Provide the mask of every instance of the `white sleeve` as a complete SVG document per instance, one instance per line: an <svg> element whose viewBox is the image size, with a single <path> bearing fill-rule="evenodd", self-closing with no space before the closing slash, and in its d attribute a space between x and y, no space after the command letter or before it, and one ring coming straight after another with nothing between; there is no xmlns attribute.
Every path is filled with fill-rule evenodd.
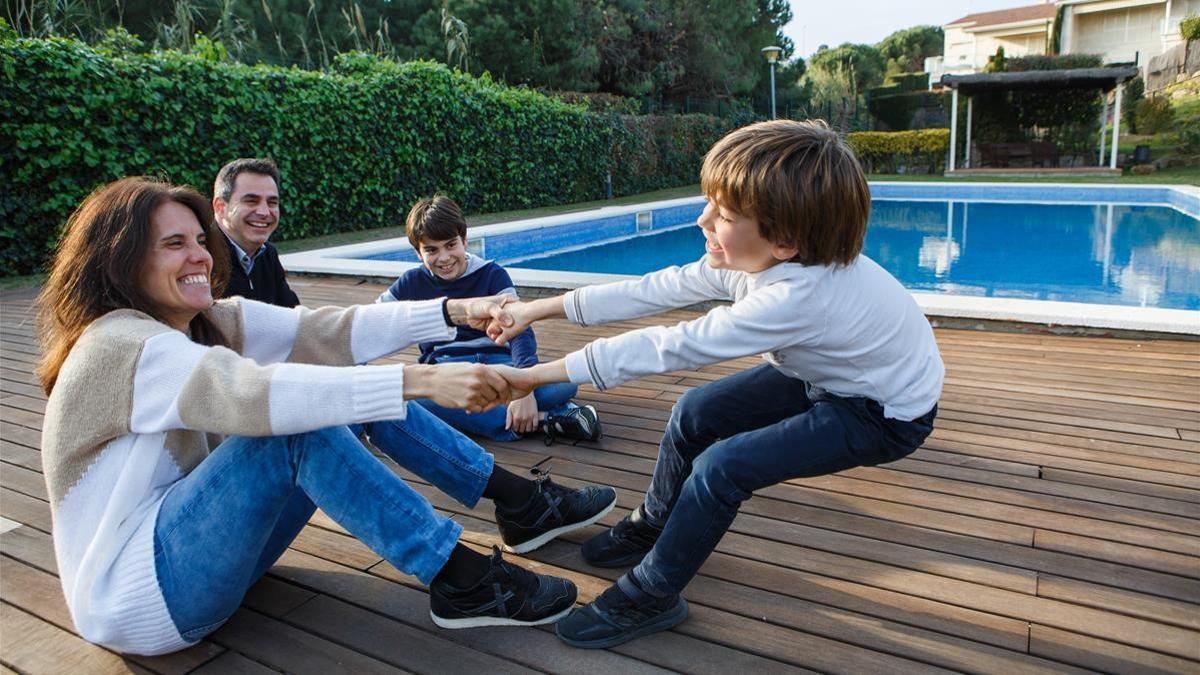
<svg viewBox="0 0 1200 675"><path fill-rule="evenodd" d="M226 348L201 346L175 330L150 337L144 344L135 370L130 425L134 433L153 433L174 429L189 429L226 435L265 436L297 433L338 425L405 417L406 407L403 398L403 365L336 367L301 364L261 365Z"/></svg>
<svg viewBox="0 0 1200 675"><path fill-rule="evenodd" d="M732 298L733 272L712 269L704 259L681 267L674 266L645 275L637 279L580 288L567 293L563 300L567 319L584 326L647 316L709 300L727 300Z"/></svg>
<svg viewBox="0 0 1200 675"><path fill-rule="evenodd" d="M364 363L420 342L453 339L458 331L445 323L440 299L406 302L398 301L340 308L328 307L313 310L301 306L289 309L253 301L240 302L245 336L243 354L263 365L288 361L328 365L347 365Z"/></svg>
<svg viewBox="0 0 1200 675"><path fill-rule="evenodd" d="M653 326L594 341L565 357L569 379L575 384L590 383L600 389L607 389L641 376L701 366L819 340L824 331L823 319L813 320L814 313L806 310L794 290L784 285L773 285L755 291L733 305L714 308L702 317L672 326Z"/></svg>

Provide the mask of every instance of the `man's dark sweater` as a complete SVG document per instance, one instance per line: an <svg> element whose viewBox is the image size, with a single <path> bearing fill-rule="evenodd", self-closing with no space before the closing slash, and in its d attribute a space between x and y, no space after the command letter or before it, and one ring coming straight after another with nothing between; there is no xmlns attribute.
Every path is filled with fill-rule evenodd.
<svg viewBox="0 0 1200 675"><path fill-rule="evenodd" d="M299 299L287 283L286 274L281 264L275 246L266 242L264 251L256 258L249 275L246 274L236 248L229 246L231 264L230 277L225 293L225 297L238 296L284 307L294 307L299 305Z"/></svg>

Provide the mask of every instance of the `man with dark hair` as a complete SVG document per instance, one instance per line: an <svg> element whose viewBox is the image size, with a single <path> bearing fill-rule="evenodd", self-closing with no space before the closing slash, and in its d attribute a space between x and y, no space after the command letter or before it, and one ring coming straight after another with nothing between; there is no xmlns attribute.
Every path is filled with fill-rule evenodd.
<svg viewBox="0 0 1200 675"><path fill-rule="evenodd" d="M232 161L221 168L214 183L213 208L216 220L230 245L231 275L224 295L243 297L285 307L294 307L299 304L298 297L289 286L276 249L267 241L278 225L280 210L279 184L281 175L273 161L265 158L243 158Z"/></svg>

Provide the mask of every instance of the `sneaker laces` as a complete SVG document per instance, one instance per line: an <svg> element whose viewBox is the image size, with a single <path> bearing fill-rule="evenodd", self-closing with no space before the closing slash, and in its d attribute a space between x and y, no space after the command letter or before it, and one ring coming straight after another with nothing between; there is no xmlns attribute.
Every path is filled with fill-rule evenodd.
<svg viewBox="0 0 1200 675"><path fill-rule="evenodd" d="M547 456L535 464L530 469L530 473L534 478L536 485L536 493L544 496L545 504L549 509L548 514L557 519L563 519L563 511L560 507L565 500L569 489L552 482L550 478L553 468L547 465L544 469L542 465L546 464L552 460L552 456Z"/></svg>
<svg viewBox="0 0 1200 675"><path fill-rule="evenodd" d="M502 583L507 582L513 585L531 592L536 588L537 584L536 574L522 567L509 562L503 558L502 550L495 543L492 547L492 553L490 562L493 578L497 582Z"/></svg>

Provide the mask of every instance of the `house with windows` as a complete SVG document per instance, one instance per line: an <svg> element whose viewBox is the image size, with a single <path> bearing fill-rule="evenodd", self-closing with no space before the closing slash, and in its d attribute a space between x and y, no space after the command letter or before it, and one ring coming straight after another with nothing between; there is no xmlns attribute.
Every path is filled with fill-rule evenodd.
<svg viewBox="0 0 1200 675"><path fill-rule="evenodd" d="M1048 0L1042 3L968 15L943 25L945 38L943 56L927 59L925 70L930 73L931 86L939 82L943 74L960 75L981 72L992 55L1002 46L1007 57L1048 54L1057 31L1060 54L1100 54L1105 64L1134 64L1141 66L1181 42L1180 21L1187 16L1200 13L1200 0Z"/></svg>

